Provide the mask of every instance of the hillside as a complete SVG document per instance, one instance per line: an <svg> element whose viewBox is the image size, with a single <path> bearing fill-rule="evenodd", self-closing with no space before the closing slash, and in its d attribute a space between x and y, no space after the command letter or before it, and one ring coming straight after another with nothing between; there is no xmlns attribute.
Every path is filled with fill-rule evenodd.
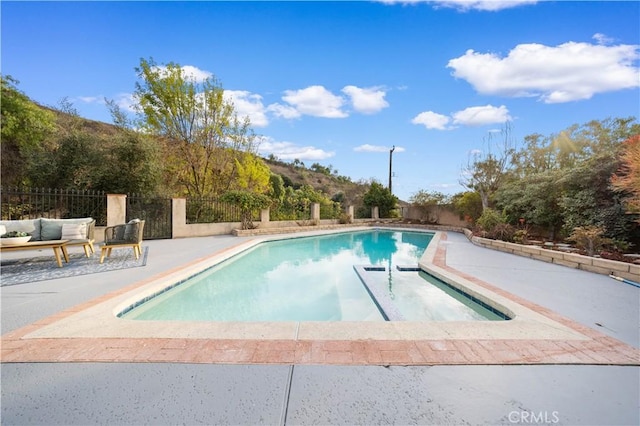
<svg viewBox="0 0 640 426"><path fill-rule="evenodd" d="M49 188L77 188L128 193L142 193L163 190L169 195L184 186L181 174L192 175L186 169L172 142L160 137L142 138L135 132L124 132L116 125L81 117L71 103L64 99L60 103L60 108L46 106L35 102L16 88L17 80L2 77L2 131L0 181L7 186L21 186L26 185ZM349 177L338 176L336 171L315 162L309 169L298 159L290 163L280 161L271 154L269 159L262 159L273 173L281 176L285 185L297 189L306 184L330 198L350 204L358 204L370 185L352 182ZM224 190L226 183L217 188L195 176L195 185L203 185L202 189ZM203 171L226 167L224 158L218 165L215 161L220 156L214 156L214 163L204 165ZM198 168L199 157L197 153L193 158L192 168ZM116 111L115 115L127 120Z"/></svg>
<svg viewBox="0 0 640 426"><path fill-rule="evenodd" d="M351 182L349 178L322 173L302 166L297 166L289 163L262 158L273 173L282 176L286 186L298 188L304 185L308 185L327 194L330 199L339 194L343 194L344 200L352 204L360 204L362 195L369 189L367 185ZM70 115L58 110L42 107L55 114L57 127L63 132L70 132L72 127L89 135L104 137L117 135L118 129L115 125L107 123Z"/></svg>
<svg viewBox="0 0 640 426"><path fill-rule="evenodd" d="M351 204L358 204L358 202L369 187L361 183L352 182L347 178L323 173L303 167L297 166L279 161L274 161L267 159L263 159L270 169L272 173L281 175L285 181L285 185L291 186L297 188L303 185L308 185L326 194L331 198L339 194L343 194L344 200Z"/></svg>

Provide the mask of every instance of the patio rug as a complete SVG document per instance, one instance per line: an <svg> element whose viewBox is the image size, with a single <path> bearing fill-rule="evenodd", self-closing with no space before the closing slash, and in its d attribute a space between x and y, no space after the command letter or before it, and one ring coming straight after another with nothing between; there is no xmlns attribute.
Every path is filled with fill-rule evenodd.
<svg viewBox="0 0 640 426"><path fill-rule="evenodd" d="M113 249L111 256L105 259L103 264L99 263L100 256L99 251L89 258L82 253L69 253L69 263L64 263L62 268L58 267L53 255L28 258L12 259L0 259L0 286L8 286L40 281L64 278L97 273L145 266L147 261L148 247L143 247L142 254L139 259L135 259L131 248Z"/></svg>

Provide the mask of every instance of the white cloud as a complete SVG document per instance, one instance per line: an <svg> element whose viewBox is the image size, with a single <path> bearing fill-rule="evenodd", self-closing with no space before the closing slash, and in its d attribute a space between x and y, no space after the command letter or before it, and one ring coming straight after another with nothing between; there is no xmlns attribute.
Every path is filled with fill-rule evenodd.
<svg viewBox="0 0 640 426"><path fill-rule="evenodd" d="M604 34L600 33L595 33L592 37L597 43L601 45L605 45L613 43L615 41L614 39L609 37Z"/></svg>
<svg viewBox="0 0 640 426"><path fill-rule="evenodd" d="M455 183L436 183L429 185L432 188L443 190L451 189L452 188L456 188L460 186L459 184Z"/></svg>
<svg viewBox="0 0 640 426"><path fill-rule="evenodd" d="M388 4L409 4L428 3L433 4L436 8L441 7L454 8L461 11L475 10L488 11L496 11L531 4L535 4L539 0L379 0L380 2Z"/></svg>
<svg viewBox="0 0 640 426"><path fill-rule="evenodd" d="M364 144L354 148L353 151L360 152L388 152L390 148L389 148L385 146L376 146L368 144Z"/></svg>
<svg viewBox="0 0 640 426"><path fill-rule="evenodd" d="M419 124L424 125L427 129L446 130L450 122L450 118L444 115L436 113L432 111L425 111L427 112L422 112L412 119L412 124Z"/></svg>
<svg viewBox="0 0 640 426"><path fill-rule="evenodd" d="M282 160L292 160L297 159L302 161L307 160L323 160L335 156L335 152L331 151L327 151L311 146L301 146L291 142L278 142L269 137L262 137L258 149L264 155L272 154Z"/></svg>
<svg viewBox="0 0 640 426"><path fill-rule="evenodd" d="M316 85L298 90L286 90L282 99L296 109L299 113L312 116L330 118L343 118L349 115L342 110L344 100L342 97L335 95L322 86Z"/></svg>
<svg viewBox="0 0 640 426"><path fill-rule="evenodd" d="M547 103L558 103L589 99L595 94L631 88L640 87L640 72L633 64L640 57L640 47L636 45L626 45L608 46L585 43L568 42L554 47L537 44L522 44L517 46L504 58L492 53L479 53L469 49L463 56L450 60L447 66L453 69L453 75L470 83L476 91L482 94L512 97L537 97Z"/></svg>
<svg viewBox="0 0 640 426"><path fill-rule="evenodd" d="M190 65L186 65L181 67L184 75L197 81L203 81L213 76L212 72L205 71L198 68Z"/></svg>
<svg viewBox="0 0 640 426"><path fill-rule="evenodd" d="M267 107L267 111L271 113L277 117L287 119L293 119L298 118L302 115L297 109L291 106L284 105L277 103L273 103L275 104L271 104Z"/></svg>
<svg viewBox="0 0 640 426"><path fill-rule="evenodd" d="M100 104L104 104L104 97L102 96L80 96L76 98L81 102L90 104L95 103Z"/></svg>
<svg viewBox="0 0 640 426"><path fill-rule="evenodd" d="M213 76L212 72L205 71L190 65L186 65L181 67L182 72L183 76L196 82L201 82ZM158 72L162 78L166 74L167 66L154 66L153 70Z"/></svg>
<svg viewBox="0 0 640 426"><path fill-rule="evenodd" d="M116 96L114 100L117 106L123 110L129 112L133 113L137 112L138 103L135 98L133 94L129 93L121 93Z"/></svg>
<svg viewBox="0 0 640 426"><path fill-rule="evenodd" d="M346 86L341 90L346 96L336 95L321 85L313 85L302 89L294 90L285 90L282 99L285 103L272 103L265 110L277 118L292 119L299 118L304 115L328 118L344 118L350 116L345 107L349 100L354 111L364 114L374 114L389 106L388 102L384 99L387 92L380 87L361 88L353 85Z"/></svg>
<svg viewBox="0 0 640 426"><path fill-rule="evenodd" d="M262 102L262 96L245 91L224 90L224 99L233 103L238 117L243 118L247 115L251 122L252 126L259 127L264 127L268 125L269 121L265 113L265 108Z"/></svg>
<svg viewBox="0 0 640 426"><path fill-rule="evenodd" d="M482 106L470 107L452 114L454 124L459 124L467 126L480 126L490 124L510 122L511 120L508 109L503 105L499 107L495 107L491 105Z"/></svg>
<svg viewBox="0 0 640 426"><path fill-rule="evenodd" d="M456 125L471 126L480 126L489 124L504 123L512 120L508 110L504 105L497 107L490 105L480 106L471 107L455 112L448 116L431 111L422 112L412 119L412 124L423 125L428 129L443 130L452 130Z"/></svg>
<svg viewBox="0 0 640 426"><path fill-rule="evenodd" d="M384 152L386 153L390 151L391 147L385 146L379 146L367 144L363 144L354 148L353 151L360 152ZM395 147L394 153L395 152L403 152L406 150L402 147Z"/></svg>
<svg viewBox="0 0 640 426"><path fill-rule="evenodd" d="M365 114L371 114L376 113L389 106L388 102L385 99L386 92L379 87L361 88L351 85L343 87L342 92L346 94L351 98L351 102L355 111Z"/></svg>
<svg viewBox="0 0 640 426"><path fill-rule="evenodd" d="M135 113L138 103L132 93L119 93L111 100L115 102L116 105L124 111L127 112ZM97 96L80 96L76 98L79 102L90 104L106 105L105 97L101 95Z"/></svg>

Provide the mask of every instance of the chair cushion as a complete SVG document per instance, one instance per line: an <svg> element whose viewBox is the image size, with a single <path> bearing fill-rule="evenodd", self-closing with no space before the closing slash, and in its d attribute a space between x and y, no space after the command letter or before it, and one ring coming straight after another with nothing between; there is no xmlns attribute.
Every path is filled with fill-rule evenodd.
<svg viewBox="0 0 640 426"><path fill-rule="evenodd" d="M89 223L93 221L93 218L85 218L63 219L53 219L41 218L41 237L43 241L50 240L57 240L62 239L62 228L63 224L70 224ZM86 238L86 235L81 238Z"/></svg>
<svg viewBox="0 0 640 426"><path fill-rule="evenodd" d="M61 230L61 239L69 240L86 239L87 237L87 223L63 223Z"/></svg>
<svg viewBox="0 0 640 426"><path fill-rule="evenodd" d="M0 236L5 234L6 233L7 233L5 225L0 225Z"/></svg>
<svg viewBox="0 0 640 426"><path fill-rule="evenodd" d="M6 232L17 231L24 232L28 233L32 237L30 241L37 241L41 239L41 219L37 219L19 220L8 220L0 221L0 225L4 225L6 228Z"/></svg>
<svg viewBox="0 0 640 426"><path fill-rule="evenodd" d="M133 219L126 224L124 235L124 240L130 242L135 242L137 241L138 233L138 227L140 223L140 219Z"/></svg>

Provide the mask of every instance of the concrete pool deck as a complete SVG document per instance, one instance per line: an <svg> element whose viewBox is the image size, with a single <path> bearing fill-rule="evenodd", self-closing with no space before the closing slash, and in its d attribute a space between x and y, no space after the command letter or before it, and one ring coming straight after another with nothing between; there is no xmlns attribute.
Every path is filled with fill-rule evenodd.
<svg viewBox="0 0 640 426"><path fill-rule="evenodd" d="M321 338L327 327L318 326L311 338L224 339L205 337L67 337L42 334L63 331L71 318L149 283L150 277L169 275L186 264L194 263L252 239L227 236L145 242L151 249L146 267L2 288L2 414L9 424L28 423L24 408L55 394L60 407L38 408L29 418L45 423L102 423L93 406L84 416L63 411L83 399L79 394L97 386L112 390L109 395L99 394L128 413L125 421L114 415L105 417L117 423L149 423L134 415L121 383L141 391L156 383L185 388L185 396L161 390L191 408L158 409L159 424L171 423L278 424L289 423L342 424L386 422L434 424L487 423L513 424L516 416L524 424L523 415L545 407L545 414L558 416L563 424L637 424L640 375L639 329L640 305L638 289L610 278L473 246L464 236L451 232L437 244L436 266L483 287L557 324L562 335L492 339L485 336L469 336L469 324L462 326L459 335L412 336L398 331L395 338L358 339L358 333L339 339ZM197 376L225 382L243 404L258 401L254 410L217 393L220 401L202 422L193 416L205 415L193 400L202 402L204 393L216 393L212 387L200 383L196 396L187 389ZM488 383L502 388L489 391L496 401L488 401L477 395L478 390L488 391ZM62 380L76 400L60 398ZM396 398L374 389L375 385L395 390ZM458 398L470 400L454 409L451 403ZM404 403L404 409L388 411L390 406ZM380 404L380 409L364 409L367 404ZM150 402L143 412L153 415ZM36 383L42 384L52 392L43 392ZM148 375L163 377L149 381ZM95 383L80 384L87 378ZM351 399L351 409L343 405ZM600 389L617 389L602 393Z"/></svg>
<svg viewBox="0 0 640 426"><path fill-rule="evenodd" d="M2 336L2 362L167 362L212 363L387 365L490 364L581 364L640 365L640 352L635 348L487 283L447 264L447 234L438 232L420 262L423 267L438 276L462 284L465 291L494 304L515 318L508 321L448 322L273 322L269 323L251 322L138 321L116 318L116 314L137 301L261 242L262 237L232 245L188 264L150 277Z"/></svg>

